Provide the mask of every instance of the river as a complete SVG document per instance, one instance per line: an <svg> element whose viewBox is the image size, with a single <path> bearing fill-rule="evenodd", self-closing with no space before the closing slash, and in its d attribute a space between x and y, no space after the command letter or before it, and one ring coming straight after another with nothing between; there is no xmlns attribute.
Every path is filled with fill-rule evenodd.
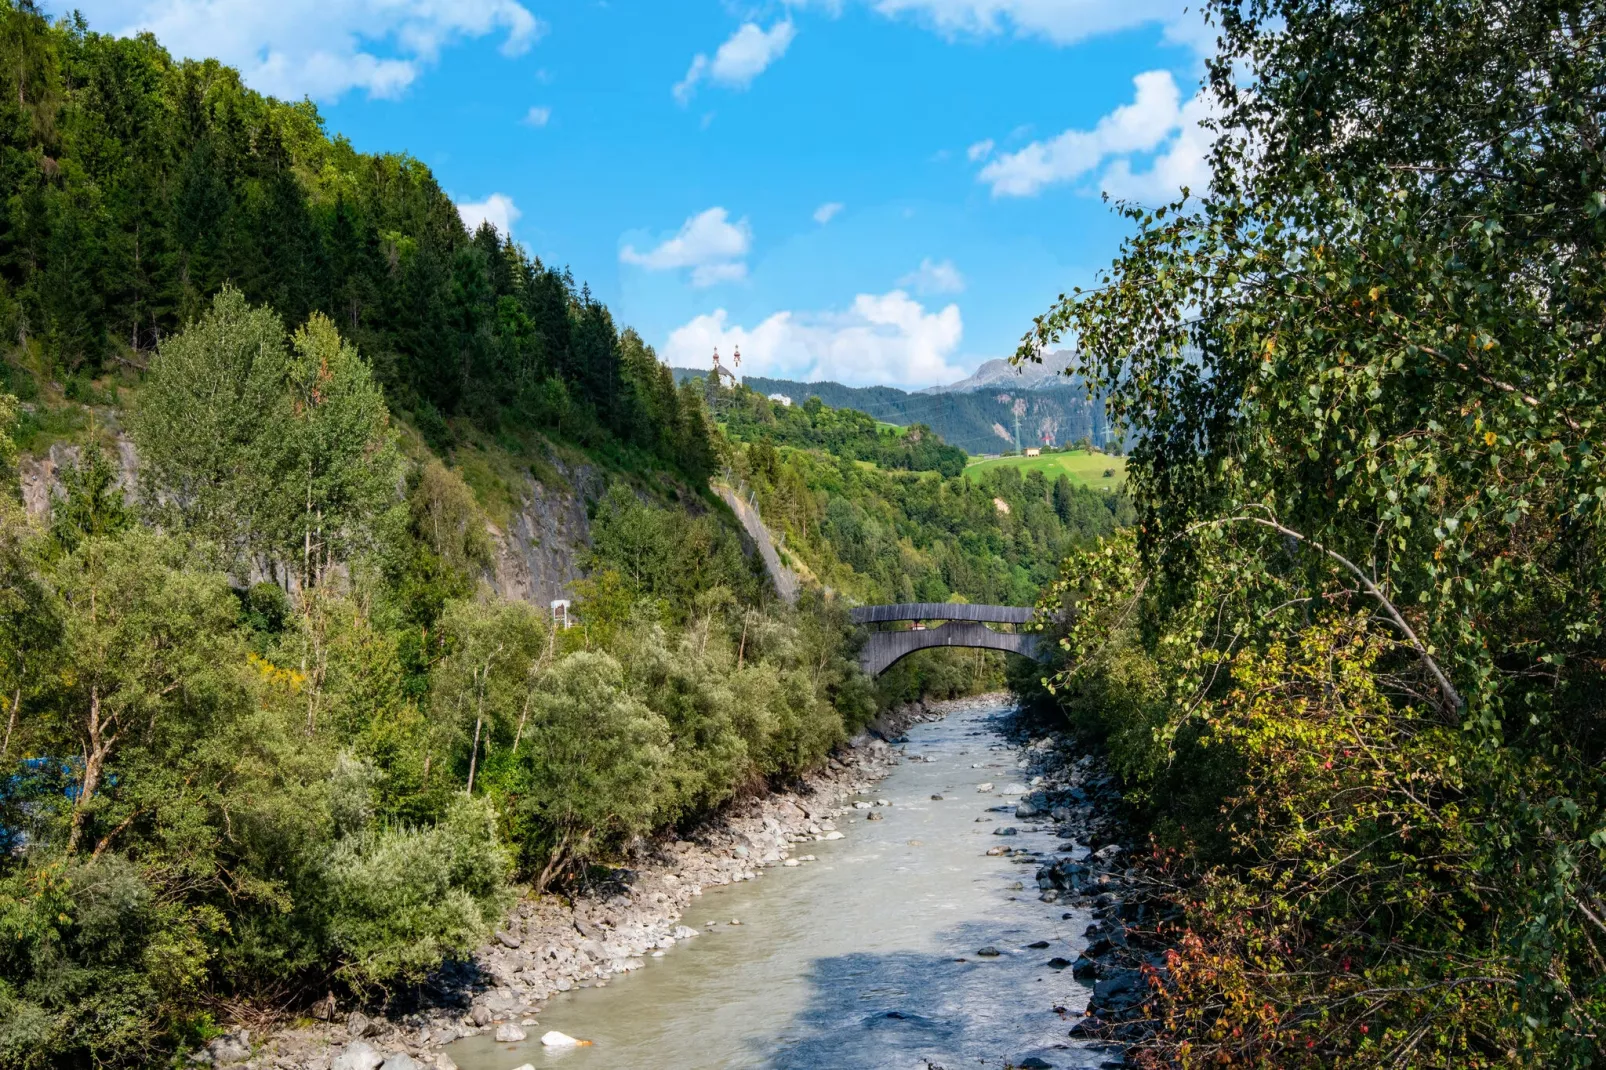
<svg viewBox="0 0 1606 1070"><path fill-rule="evenodd" d="M1088 990L1050 959L1076 959L1091 915L1038 901L1032 864L985 852L999 846L1051 855L1070 844L1054 837L1052 824L1017 820L1006 787L1024 781L1019 752L1006 744L995 721L1006 711L998 707L965 709L909 730L905 760L863 800L891 803L839 817L842 840L796 845L793 855L814 854L818 861L766 870L760 880L707 889L682 920L704 934L679 944L638 971L552 998L522 1044L495 1043L487 1035L461 1041L448 1050L462 1070L510 1070L526 1062L572 1070L666 1070L761 1067L777 1070L883 1070L1015 1066L1094 1067L1113 1057L1108 1048L1087 1045L1066 1036L1087 1002ZM537 1038L549 1029L592 1040L594 1046L566 1051L543 1050ZM1016 836L994 835L1000 827L1015 827Z"/></svg>

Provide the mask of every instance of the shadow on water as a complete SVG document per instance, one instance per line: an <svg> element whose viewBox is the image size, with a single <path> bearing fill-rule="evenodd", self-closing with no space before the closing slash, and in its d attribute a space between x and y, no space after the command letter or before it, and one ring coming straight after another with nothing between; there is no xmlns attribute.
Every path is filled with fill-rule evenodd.
<svg viewBox="0 0 1606 1070"><path fill-rule="evenodd" d="M780 1070L891 1070L895 1068L1017 1066L1035 1057L1029 1066L1097 1067L1113 1053L1068 1039L1067 1030L1076 1019L1056 1013L1048 996L1069 980L1046 963L1057 952L1026 947L1035 937L1025 928L1004 923L967 922L941 932L941 945L963 950L951 955L901 951L878 954L858 952L814 960L808 975L812 998L777 1037L753 1042L754 1062ZM978 957L975 950L991 945L1001 953L996 957Z"/></svg>

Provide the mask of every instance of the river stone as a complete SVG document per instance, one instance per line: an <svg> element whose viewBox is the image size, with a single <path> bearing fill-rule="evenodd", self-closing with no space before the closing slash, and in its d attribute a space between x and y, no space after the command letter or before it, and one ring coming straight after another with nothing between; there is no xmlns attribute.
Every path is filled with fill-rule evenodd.
<svg viewBox="0 0 1606 1070"><path fill-rule="evenodd" d="M866 815L866 819L869 821L880 821L884 819L884 816L878 812L872 812Z"/></svg>
<svg viewBox="0 0 1606 1070"><path fill-rule="evenodd" d="M389 1055L381 1065L380 1070L424 1070L423 1065L406 1053L402 1052Z"/></svg>
<svg viewBox="0 0 1606 1070"><path fill-rule="evenodd" d="M977 950L976 954L981 957L999 957L1001 953L998 948L988 945Z"/></svg>
<svg viewBox="0 0 1606 1070"><path fill-rule="evenodd" d="M497 940L509 949L519 949L522 945L522 941L520 937L513 933L507 930L501 930L496 933Z"/></svg>
<svg viewBox="0 0 1606 1070"><path fill-rule="evenodd" d="M1014 1064L1019 1070L1054 1070L1052 1065L1040 1057L1032 1056Z"/></svg>
<svg viewBox="0 0 1606 1070"><path fill-rule="evenodd" d="M932 794L929 798L933 801L943 801L944 799L943 795L939 794Z"/></svg>
<svg viewBox="0 0 1606 1070"><path fill-rule="evenodd" d="M366 1016L359 1012L354 1012L349 1016L346 1028L348 1035L354 1038L361 1038L373 1032L373 1024Z"/></svg>
<svg viewBox="0 0 1606 1070"><path fill-rule="evenodd" d="M1041 812L1028 799L1018 804L1014 811L1014 815L1019 819L1029 819L1038 817Z"/></svg>
<svg viewBox="0 0 1606 1070"><path fill-rule="evenodd" d="M470 1010L470 1019L476 1026L483 1027L489 1024L492 1017L492 1013L488 1007L483 1004L477 1004Z"/></svg>
<svg viewBox="0 0 1606 1070"><path fill-rule="evenodd" d="M1010 826L1006 827L1000 827L993 830L993 834L997 836L1015 836L1019 833L1015 827Z"/></svg>
<svg viewBox="0 0 1606 1070"><path fill-rule="evenodd" d="M1051 968L1057 970L1062 970L1072 965L1071 961L1056 956L1048 961L1047 965Z"/></svg>
<svg viewBox="0 0 1606 1070"><path fill-rule="evenodd" d="M835 830L826 832L823 838L824 840L829 841L839 840L845 837L843 832Z"/></svg>
<svg viewBox="0 0 1606 1070"><path fill-rule="evenodd" d="M992 792L994 785L992 782L984 782L977 785L976 789L978 793L983 793Z"/></svg>
<svg viewBox="0 0 1606 1070"><path fill-rule="evenodd" d="M525 1040L527 1036L524 1030L517 1025L510 1023L505 1023L497 1027L494 1034L494 1039L500 1043L515 1043Z"/></svg>
<svg viewBox="0 0 1606 1070"><path fill-rule="evenodd" d="M362 1040L355 1040L345 1048L339 1056L332 1062L331 1070L378 1070L385 1059L370 1044Z"/></svg>

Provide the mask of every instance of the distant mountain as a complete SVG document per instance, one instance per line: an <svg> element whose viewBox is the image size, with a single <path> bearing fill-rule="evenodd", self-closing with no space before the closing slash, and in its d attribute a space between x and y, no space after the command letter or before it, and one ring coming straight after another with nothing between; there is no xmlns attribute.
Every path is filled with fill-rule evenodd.
<svg viewBox="0 0 1606 1070"><path fill-rule="evenodd" d="M1086 436L1102 444L1107 430L1102 406L1090 403L1077 383L1048 373L1018 375L1002 361L990 361L964 382L974 384L961 389L961 384L915 393L884 386L850 387L830 381L809 383L749 375L743 380L750 389L766 395L781 394L800 404L813 395L830 407L856 409L884 422L905 426L919 422L930 426L943 440L972 454L995 454L1016 448L1017 414L1020 447L1071 442ZM677 382L707 375L704 370L674 368ZM985 373L995 365L1003 365L1009 374L987 377Z"/></svg>
<svg viewBox="0 0 1606 1070"><path fill-rule="evenodd" d="M1069 349L1045 353L1042 363L1026 363L1019 366L1012 365L1008 359L1001 358L985 361L971 376L951 384L930 387L918 392L924 394L962 393L999 388L1018 391L1025 390L1062 389L1068 387L1080 388L1080 380L1063 375L1064 371L1074 360L1077 354Z"/></svg>

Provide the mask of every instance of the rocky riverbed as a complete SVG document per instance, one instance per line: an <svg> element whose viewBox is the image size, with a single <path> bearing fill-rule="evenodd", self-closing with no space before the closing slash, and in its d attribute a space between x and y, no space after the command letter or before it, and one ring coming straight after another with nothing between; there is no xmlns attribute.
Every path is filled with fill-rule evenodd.
<svg viewBox="0 0 1606 1070"><path fill-rule="evenodd" d="M792 790L738 801L686 839L659 840L596 892L571 898L554 895L531 896L519 902L493 936L468 962L450 964L432 980L419 1007L387 1015L329 1000L315 1008L315 1017L276 1030L257 1041L247 1029L228 1033L189 1057L193 1063L261 1070L455 1070L443 1047L464 1037L487 1033L511 1041L522 1040L546 1000L556 993L606 984L612 976L642 968L645 960L699 934L678 923L687 906L707 888L755 879L768 867L802 865L810 844L842 838L837 822L855 809L845 801L868 790L891 770L901 755L888 741L915 723L944 716L948 706L914 704L889 713L869 731L838 750L825 767Z"/></svg>

